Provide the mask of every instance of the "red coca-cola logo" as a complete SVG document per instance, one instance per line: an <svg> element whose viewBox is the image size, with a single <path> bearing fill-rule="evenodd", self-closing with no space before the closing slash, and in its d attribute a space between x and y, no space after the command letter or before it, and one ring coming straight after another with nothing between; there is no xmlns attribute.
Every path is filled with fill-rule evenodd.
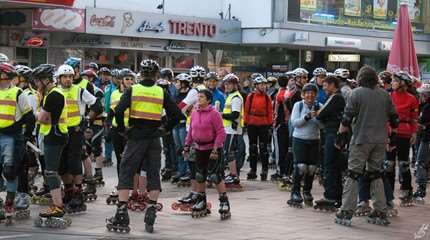
<svg viewBox="0 0 430 240"><path fill-rule="evenodd" d="M115 16L107 16L99 17L95 14L91 16L90 20L90 24L91 26L104 27L108 27L113 28L115 25Z"/></svg>
<svg viewBox="0 0 430 240"><path fill-rule="evenodd" d="M169 20L170 29L170 33L173 34L189 36L195 36L208 37L213 38L216 34L217 30L217 26L214 24L198 22L185 22L181 21Z"/></svg>
<svg viewBox="0 0 430 240"><path fill-rule="evenodd" d="M44 40L42 38L38 37L32 37L26 41L26 45L32 47L40 47L44 44Z"/></svg>

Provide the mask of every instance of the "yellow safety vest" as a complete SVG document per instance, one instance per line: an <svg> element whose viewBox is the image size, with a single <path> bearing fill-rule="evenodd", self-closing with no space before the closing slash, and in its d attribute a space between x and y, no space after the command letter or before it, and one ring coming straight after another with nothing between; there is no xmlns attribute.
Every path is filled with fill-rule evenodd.
<svg viewBox="0 0 430 240"><path fill-rule="evenodd" d="M81 80L77 85L83 89L87 89L88 84L90 83L87 79L81 78Z"/></svg>
<svg viewBox="0 0 430 240"><path fill-rule="evenodd" d="M223 110L223 114L229 114L232 112L231 105L232 101L234 97L239 97L242 101L242 105L240 115L240 126L243 127L244 125L244 121L243 117L244 113L244 103L243 98L239 92L240 91L236 91L234 92L229 94L226 100L226 102ZM224 127L228 127L232 125L232 121L224 119L223 118L223 123Z"/></svg>
<svg viewBox="0 0 430 240"><path fill-rule="evenodd" d="M72 84L70 88L63 88L61 89L66 99L67 109L67 123L68 127L73 127L78 126L81 122L81 116L79 106L79 100L81 87L77 86L79 85Z"/></svg>
<svg viewBox="0 0 430 240"><path fill-rule="evenodd" d="M10 88L2 90L0 90L0 129L5 128L13 125L15 121L17 98L18 91L21 90L17 87L10 87Z"/></svg>
<svg viewBox="0 0 430 240"><path fill-rule="evenodd" d="M113 92L112 91L111 97L111 101L110 106L111 104L111 109L114 111L119 102L121 97L123 93L121 92L118 89ZM124 114L124 123L125 127L128 127L129 117L129 109L127 109ZM113 126L116 127L117 127L117 123L115 118L114 116L112 123Z"/></svg>
<svg viewBox="0 0 430 240"><path fill-rule="evenodd" d="M130 118L139 119L143 119L161 121L163 107L164 95L163 90L161 87L154 85L150 87L144 86L140 84L132 85L131 103L130 114Z"/></svg>
<svg viewBox="0 0 430 240"><path fill-rule="evenodd" d="M190 125L191 117L192 110L194 107L193 105L192 108L188 115L187 114L186 125L188 126ZM207 89L205 85L202 84L197 86L194 88L198 91L202 91L201 90Z"/></svg>
<svg viewBox="0 0 430 240"><path fill-rule="evenodd" d="M45 104L47 96L53 92L55 91L56 92L64 96L64 106L62 110L58 124L59 129L61 133L66 134L68 133L67 116L67 107L66 98L63 93L59 88L55 87L51 89L49 93L44 97L43 101L43 105ZM39 133L45 136L47 136L50 132L52 127L52 123L48 124L40 123L40 128Z"/></svg>

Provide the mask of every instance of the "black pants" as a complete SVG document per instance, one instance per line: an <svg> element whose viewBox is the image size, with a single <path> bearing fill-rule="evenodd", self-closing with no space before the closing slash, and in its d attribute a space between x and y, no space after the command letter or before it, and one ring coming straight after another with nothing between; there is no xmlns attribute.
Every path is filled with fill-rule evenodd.
<svg viewBox="0 0 430 240"><path fill-rule="evenodd" d="M398 137L396 147L393 151L386 153L385 174L385 181L388 181L393 192L394 191L395 177L395 170L396 156L399 163L399 181L401 186L400 189L403 190L412 190L411 179L412 179L411 175L409 159L410 142L410 138Z"/></svg>
<svg viewBox="0 0 430 240"><path fill-rule="evenodd" d="M119 176L121 160L122 160L122 154L123 154L126 143L126 139L121 135L118 132L116 128L112 128L111 133L111 138L113 145L115 154L117 161L117 172L118 176Z"/></svg>
<svg viewBox="0 0 430 240"><path fill-rule="evenodd" d="M268 173L268 157L267 146L269 143L269 126L260 126L248 125L249 148L251 171L256 172L257 170L257 163L259 158L262 163L262 171Z"/></svg>
<svg viewBox="0 0 430 240"><path fill-rule="evenodd" d="M288 126L284 123L277 126L274 131L275 131L274 135L275 157L279 168L279 172L281 176L283 175L287 175L288 173L288 160L287 160L289 141L289 135Z"/></svg>

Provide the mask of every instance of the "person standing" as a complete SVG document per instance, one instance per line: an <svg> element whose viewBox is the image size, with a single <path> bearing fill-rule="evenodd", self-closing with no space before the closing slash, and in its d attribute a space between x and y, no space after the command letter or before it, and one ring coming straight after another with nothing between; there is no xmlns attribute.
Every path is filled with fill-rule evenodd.
<svg viewBox="0 0 430 240"><path fill-rule="evenodd" d="M244 121L248 128L249 147L251 171L247 175L247 180L255 180L257 177L257 163L259 158L262 163L262 171L260 174L261 181L266 181L268 172L268 157L267 146L269 143L269 128L271 127L273 120L273 110L271 98L266 93L266 87L267 81L263 76L259 76L254 79L255 90L247 96L244 111Z"/></svg>
<svg viewBox="0 0 430 240"><path fill-rule="evenodd" d="M350 144L350 153L349 153L347 178L343 192L342 206L336 214L335 223L341 224L350 225L353 214L357 205L358 183L359 177L365 174L371 182L370 187L373 199L374 209L368 217L369 222L381 224L389 224L386 213L387 208L382 177L382 168L386 146L387 135L387 130L386 126L389 121L392 130L389 141L392 146L395 142L395 133L399 122L397 113L389 94L384 90L378 87L378 77L376 72L371 66L364 66L359 71L357 78L360 87L353 90L348 98L338 133L338 137L336 143L339 147L347 144L345 136L348 132L352 132L352 138Z"/></svg>
<svg viewBox="0 0 430 240"><path fill-rule="evenodd" d="M128 138L120 168L119 181L118 187L119 197L116 214L107 220L107 226L108 230L117 230L129 232L129 218L127 210L127 204L129 197L129 192L133 187L133 178L137 169L144 168L147 174L148 205L145 215L145 230L151 234L154 230L153 226L156 218L156 209L158 197L161 190L160 174L161 160L161 147L160 138L164 132L169 131L180 121L183 116L176 105L163 89L155 84L157 75L159 71L159 66L157 61L146 59L141 62L141 75L143 80L125 91L115 109L115 119L118 125L118 130L121 134L125 134L124 117L124 113L128 108L130 112L129 123L129 129L127 133ZM161 125L161 119L164 108L169 122L164 126Z"/></svg>

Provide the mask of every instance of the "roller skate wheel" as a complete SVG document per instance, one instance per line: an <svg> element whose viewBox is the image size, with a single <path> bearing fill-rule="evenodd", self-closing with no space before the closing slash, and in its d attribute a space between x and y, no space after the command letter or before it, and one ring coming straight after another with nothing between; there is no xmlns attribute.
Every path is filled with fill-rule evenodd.
<svg viewBox="0 0 430 240"><path fill-rule="evenodd" d="M157 211L162 211L163 207L164 206L160 203L157 203L156 207Z"/></svg>
<svg viewBox="0 0 430 240"><path fill-rule="evenodd" d="M151 225L145 224L145 228L146 232L151 233L155 232L154 231L153 225Z"/></svg>
<svg viewBox="0 0 430 240"><path fill-rule="evenodd" d="M176 210L175 211L179 209L180 208L180 204L176 202L174 202L174 204L173 202L171 206L172 210Z"/></svg>
<svg viewBox="0 0 430 240"><path fill-rule="evenodd" d="M212 207L212 205L209 201L207 204L207 209L211 209Z"/></svg>
<svg viewBox="0 0 430 240"><path fill-rule="evenodd" d="M34 222L34 226L38 227L42 227L43 223L43 220L40 218L36 219Z"/></svg>

